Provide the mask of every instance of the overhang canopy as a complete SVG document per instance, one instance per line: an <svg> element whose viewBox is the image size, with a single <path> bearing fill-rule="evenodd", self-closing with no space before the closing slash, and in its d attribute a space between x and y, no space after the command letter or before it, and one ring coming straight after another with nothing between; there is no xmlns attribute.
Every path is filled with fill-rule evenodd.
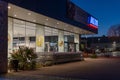
<svg viewBox="0 0 120 80"><path fill-rule="evenodd" d="M93 32L82 29L76 26L71 25L67 23L60 21L56 19L54 19L50 17L40 14L34 12L20 7L14 5L9 3L8 10L8 16L11 17L18 19L19 19L35 23L50 27L57 28L58 29L67 31L79 34L95 34Z"/></svg>

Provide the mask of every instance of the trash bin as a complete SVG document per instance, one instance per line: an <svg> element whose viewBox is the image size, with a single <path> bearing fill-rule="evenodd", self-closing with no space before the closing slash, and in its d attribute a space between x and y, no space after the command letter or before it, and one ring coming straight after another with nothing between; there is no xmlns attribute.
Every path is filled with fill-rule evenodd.
<svg viewBox="0 0 120 80"><path fill-rule="evenodd" d="M12 66L13 70L17 72L18 70L18 65L19 61L17 60L12 60L11 64L12 62Z"/></svg>

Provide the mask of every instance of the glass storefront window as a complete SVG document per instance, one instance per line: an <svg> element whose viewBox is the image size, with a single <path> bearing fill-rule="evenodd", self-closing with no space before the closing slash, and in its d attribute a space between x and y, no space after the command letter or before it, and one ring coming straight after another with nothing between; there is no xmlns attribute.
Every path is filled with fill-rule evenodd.
<svg viewBox="0 0 120 80"><path fill-rule="evenodd" d="M10 48L11 49L18 49L20 45L21 46L26 46L36 49L37 51L56 52L60 51L65 52L73 52L78 51L79 45L79 43L77 44L78 41L75 42L75 34L76 36L78 35L70 32L64 31L49 27L45 27L34 23L29 22L16 19L12 18L9 18L10 21L8 21L9 23L9 30L12 30L7 32L10 33L12 37L12 43L13 43ZM37 47L36 42L36 35L39 35L37 36L42 35L44 37L43 48ZM63 48L57 44L59 43L58 41L59 39L63 40ZM40 27L38 29L40 30L38 31L37 32L37 27ZM76 41L78 38L77 36ZM9 52L11 52L10 49ZM37 50L40 49L42 50Z"/></svg>
<svg viewBox="0 0 120 80"><path fill-rule="evenodd" d="M74 33L69 32L65 31L64 32L64 51L67 52L75 52L76 50L76 43L74 41Z"/></svg>
<svg viewBox="0 0 120 80"><path fill-rule="evenodd" d="M53 28L45 27L45 51L49 52L50 51L57 52L58 50L58 30Z"/></svg>

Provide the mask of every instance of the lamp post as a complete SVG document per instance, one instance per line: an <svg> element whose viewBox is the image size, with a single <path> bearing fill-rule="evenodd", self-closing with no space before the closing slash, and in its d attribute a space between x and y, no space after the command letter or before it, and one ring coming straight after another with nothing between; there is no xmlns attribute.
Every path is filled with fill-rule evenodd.
<svg viewBox="0 0 120 80"><path fill-rule="evenodd" d="M112 45L113 46L113 50L117 49L116 48L116 41L114 41Z"/></svg>
<svg viewBox="0 0 120 80"><path fill-rule="evenodd" d="M86 43L86 49L88 46L87 41L87 37L86 35L85 45Z"/></svg>

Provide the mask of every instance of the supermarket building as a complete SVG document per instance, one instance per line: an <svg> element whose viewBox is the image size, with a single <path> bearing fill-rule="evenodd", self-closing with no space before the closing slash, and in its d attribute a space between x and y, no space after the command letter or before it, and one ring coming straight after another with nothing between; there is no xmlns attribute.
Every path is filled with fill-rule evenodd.
<svg viewBox="0 0 120 80"><path fill-rule="evenodd" d="M0 3L0 69L0 73L5 73L7 72L8 58L13 50L17 50L19 47L20 46L27 46L33 48L34 48L35 52L61 52L76 52L80 51L80 35L86 34L96 34L98 31L98 20L94 17L80 8L76 5L70 0L37 0L39 1L33 0L1 0ZM71 50L68 48L72 48L72 50Z"/></svg>

